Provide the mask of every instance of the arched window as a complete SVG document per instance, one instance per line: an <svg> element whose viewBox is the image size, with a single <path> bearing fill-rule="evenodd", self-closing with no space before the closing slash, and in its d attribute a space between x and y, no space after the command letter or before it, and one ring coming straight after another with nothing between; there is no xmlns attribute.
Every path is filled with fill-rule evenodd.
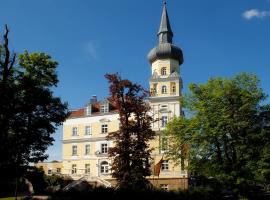
<svg viewBox="0 0 270 200"><path fill-rule="evenodd" d="M166 86L162 86L162 94L166 94L167 92L167 87Z"/></svg>
<svg viewBox="0 0 270 200"><path fill-rule="evenodd" d="M109 165L107 161L102 161L100 165L100 173L103 174L108 174L109 172Z"/></svg>
<svg viewBox="0 0 270 200"><path fill-rule="evenodd" d="M163 67L161 70L161 75L166 75L166 67Z"/></svg>

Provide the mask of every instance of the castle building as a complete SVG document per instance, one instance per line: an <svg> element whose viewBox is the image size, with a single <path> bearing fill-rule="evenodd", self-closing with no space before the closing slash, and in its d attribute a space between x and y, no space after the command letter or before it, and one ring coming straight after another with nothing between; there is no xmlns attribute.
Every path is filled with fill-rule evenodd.
<svg viewBox="0 0 270 200"><path fill-rule="evenodd" d="M155 121L152 125L153 130L157 133L156 138L150 142L150 147L154 149L151 155L153 162L153 169L160 168L160 171L153 170L153 175L147 178L151 181L154 186L166 189L187 188L187 181L188 175L183 165L179 166L168 160L166 160L164 154L167 148L167 138L162 135L162 131L165 127L168 121L174 117L181 115L181 106L179 100L181 95L182 85L180 74L180 66L183 62L183 57L181 49L173 44L173 33L171 28L166 6L166 3L164 3L161 21L158 35L158 44L148 53L148 59L151 65L150 90L151 94L149 98L153 116ZM113 142L106 139L107 133L119 130L119 123L117 110L108 100L98 101L96 96L93 96L88 104L80 109L72 111L68 119L64 122L63 129L63 166L62 173L71 177L76 180L83 178L91 182L109 187L115 185L115 180L111 177L110 170L110 165L112 161L108 156L108 148L113 147Z"/></svg>

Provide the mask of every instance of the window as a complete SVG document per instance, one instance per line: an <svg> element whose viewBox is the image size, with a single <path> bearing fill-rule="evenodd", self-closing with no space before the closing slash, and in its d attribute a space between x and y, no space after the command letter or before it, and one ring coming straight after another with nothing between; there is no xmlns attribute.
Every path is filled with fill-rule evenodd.
<svg viewBox="0 0 270 200"><path fill-rule="evenodd" d="M166 94L167 92L167 87L166 86L162 86L162 92L161 90L162 94Z"/></svg>
<svg viewBox="0 0 270 200"><path fill-rule="evenodd" d="M176 93L176 86L174 84L172 87L172 93Z"/></svg>
<svg viewBox="0 0 270 200"><path fill-rule="evenodd" d="M91 107L91 104L87 106L86 109L86 115L89 116L91 115L91 109L92 111Z"/></svg>
<svg viewBox="0 0 270 200"><path fill-rule="evenodd" d="M167 125L168 121L168 117L166 116L162 116L161 121L161 126L164 127Z"/></svg>
<svg viewBox="0 0 270 200"><path fill-rule="evenodd" d="M61 173L61 168L57 168L56 171L57 173Z"/></svg>
<svg viewBox="0 0 270 200"><path fill-rule="evenodd" d="M168 150L168 139L164 137L162 137L161 140L161 151L165 151Z"/></svg>
<svg viewBox="0 0 270 200"><path fill-rule="evenodd" d="M90 155L90 145L88 144L86 145L85 146L85 155Z"/></svg>
<svg viewBox="0 0 270 200"><path fill-rule="evenodd" d="M48 171L48 174L52 174L52 170L50 168Z"/></svg>
<svg viewBox="0 0 270 200"><path fill-rule="evenodd" d="M85 174L89 174L90 172L90 164L85 164Z"/></svg>
<svg viewBox="0 0 270 200"><path fill-rule="evenodd" d="M77 136L78 135L77 131L77 127L73 127L72 130L72 136Z"/></svg>
<svg viewBox="0 0 270 200"><path fill-rule="evenodd" d="M161 169L163 171L169 170L169 164L167 160L165 160L162 162Z"/></svg>
<svg viewBox="0 0 270 200"><path fill-rule="evenodd" d="M166 67L163 67L161 70L161 75L166 75Z"/></svg>
<svg viewBox="0 0 270 200"><path fill-rule="evenodd" d="M72 156L76 156L77 154L77 146L75 145L73 146L72 147Z"/></svg>
<svg viewBox="0 0 270 200"><path fill-rule="evenodd" d="M108 153L108 144L104 143L102 144L101 145L101 153L104 154Z"/></svg>
<svg viewBox="0 0 270 200"><path fill-rule="evenodd" d="M108 124L102 124L101 129L101 133L107 133L108 131Z"/></svg>
<svg viewBox="0 0 270 200"><path fill-rule="evenodd" d="M109 166L108 162L104 161L102 163L101 161L100 168L100 172L101 174L105 174L109 173Z"/></svg>
<svg viewBox="0 0 270 200"><path fill-rule="evenodd" d="M168 190L168 184L160 184L160 188L164 190Z"/></svg>
<svg viewBox="0 0 270 200"><path fill-rule="evenodd" d="M72 169L71 174L76 174L77 172L77 168L76 164L72 164Z"/></svg>
<svg viewBox="0 0 270 200"><path fill-rule="evenodd" d="M91 135L91 126L85 126L85 135Z"/></svg>
<svg viewBox="0 0 270 200"><path fill-rule="evenodd" d="M109 104L107 103L105 103L101 105L101 107L100 112L103 113L108 113L109 111Z"/></svg>

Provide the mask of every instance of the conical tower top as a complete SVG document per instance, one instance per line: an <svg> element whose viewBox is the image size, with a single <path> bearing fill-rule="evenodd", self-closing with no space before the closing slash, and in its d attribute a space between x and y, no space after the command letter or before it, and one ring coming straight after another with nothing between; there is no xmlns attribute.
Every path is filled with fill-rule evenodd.
<svg viewBox="0 0 270 200"><path fill-rule="evenodd" d="M158 34L159 38L159 43L172 43L173 32L172 32L168 15L166 5L166 1L164 1L163 10L161 19L160 26Z"/></svg>

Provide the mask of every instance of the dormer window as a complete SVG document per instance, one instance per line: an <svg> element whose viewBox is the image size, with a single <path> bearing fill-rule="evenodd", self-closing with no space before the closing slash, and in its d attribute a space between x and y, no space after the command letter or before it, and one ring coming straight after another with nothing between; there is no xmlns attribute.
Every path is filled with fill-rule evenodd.
<svg viewBox="0 0 270 200"><path fill-rule="evenodd" d="M166 75L167 74L166 71L166 67L163 67L161 70L161 75Z"/></svg>
<svg viewBox="0 0 270 200"><path fill-rule="evenodd" d="M101 104L100 112L103 113L108 113L109 111L109 103L103 103L105 104Z"/></svg>
<svg viewBox="0 0 270 200"><path fill-rule="evenodd" d="M90 104L86 106L86 116L90 116L92 111L91 106L91 104Z"/></svg>

